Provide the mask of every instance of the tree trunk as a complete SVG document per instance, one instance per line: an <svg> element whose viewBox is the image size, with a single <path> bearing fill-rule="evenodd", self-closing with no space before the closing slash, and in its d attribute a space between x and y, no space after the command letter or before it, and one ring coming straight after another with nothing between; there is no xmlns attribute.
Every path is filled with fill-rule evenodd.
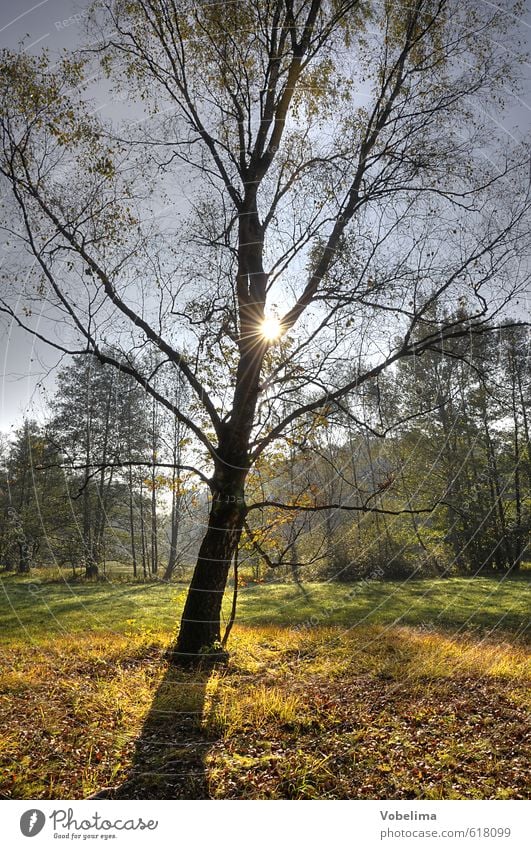
<svg viewBox="0 0 531 849"><path fill-rule="evenodd" d="M509 537L505 514L502 489L500 483L500 478L495 450L490 430L486 406L484 404L482 414L488 460L488 467L490 474L491 491L493 500L493 515L496 521L499 532L498 537L498 544L495 555L496 560L499 570L510 568L514 561L511 541Z"/></svg>
<svg viewBox="0 0 531 849"><path fill-rule="evenodd" d="M151 504L151 553L152 573L157 575L158 569L158 527L157 514L156 491L156 483L154 469L153 465L152 481Z"/></svg>
<svg viewBox="0 0 531 849"><path fill-rule="evenodd" d="M111 467L108 481L106 481L106 475L110 430L111 407L112 395L112 382L107 394L104 423L103 442L101 452L101 457L102 467L99 476L94 524L94 551L98 553L98 560L102 554L103 568L105 573L104 537L107 520L107 512L109 491L112 480L113 471Z"/></svg>
<svg viewBox="0 0 531 849"><path fill-rule="evenodd" d="M133 576L137 578L137 563L136 554L135 531L134 521L133 484L132 467L129 465L129 515L130 533L131 547L133 571Z"/></svg>
<svg viewBox="0 0 531 849"><path fill-rule="evenodd" d="M529 422L527 410L527 403L524 394L524 389L520 372L517 368L516 373L516 378L518 386L518 390L520 405L520 411L522 415L523 428L526 450L523 454L526 458L527 471L528 475L529 488L531 488L531 444Z"/></svg>
<svg viewBox="0 0 531 849"><path fill-rule="evenodd" d="M90 558L86 560L85 571L85 577L90 579L99 577L99 568L97 563L94 559Z"/></svg>
<svg viewBox="0 0 531 849"><path fill-rule="evenodd" d="M174 473L172 500L171 519L171 527L170 548L168 561L163 578L166 582L172 579L177 563L177 548L179 535L180 521L180 497L178 498L175 491L176 482Z"/></svg>
<svg viewBox="0 0 531 849"><path fill-rule="evenodd" d="M181 468L181 455L182 451L181 436L181 428L179 420L175 417L173 421L173 441L172 450L173 468L171 482L171 520L170 543L170 551L167 564L164 573L164 581L171 581L177 565L177 546L179 539L179 534L181 523L181 500L182 496L181 481L176 471ZM178 405L181 401L181 384L177 382L175 394L175 404Z"/></svg>
<svg viewBox="0 0 531 849"><path fill-rule="evenodd" d="M177 550L180 528L181 506L181 482L177 474L177 468L180 468L181 460L181 439L180 428L178 420L175 417L173 431L173 449L172 494L170 548L168 561L164 575L163 580L168 581L172 579L177 563ZM179 390L176 393L176 403L179 403Z"/></svg>
<svg viewBox="0 0 531 849"><path fill-rule="evenodd" d="M522 496L521 491L520 468L521 462L520 447L519 420L516 395L516 382L513 374L512 381L512 390L511 395L512 401L513 423L514 432L513 441L514 476L515 516L514 536L515 546L515 550L513 550L513 561L509 568L511 572L519 571L525 549L525 534L522 523Z"/></svg>
<svg viewBox="0 0 531 849"><path fill-rule="evenodd" d="M152 407L152 419L151 423L152 429L152 443L151 448L152 456L151 479L151 512L150 519L151 541L151 555L152 573L157 575L158 569L158 535L157 504L156 495L157 491L156 466L158 447L158 426L155 400L153 398Z"/></svg>
<svg viewBox="0 0 531 849"><path fill-rule="evenodd" d="M28 543L24 540L19 543L19 551L18 574L26 574L30 572L31 562L31 556L30 547Z"/></svg>
<svg viewBox="0 0 531 849"><path fill-rule="evenodd" d="M220 620L222 601L232 560L239 544L246 513L244 494L245 481L250 467L249 445L260 387L260 372L268 344L260 333L267 288L267 277L263 267L263 230L259 220L256 197L258 183L250 181L246 188L246 196L239 215L238 286L240 301L240 356L237 367L232 410L229 421L218 424L218 444L215 471L210 483L213 502L210 511L208 527L200 548L197 562L182 616L179 634L173 658L181 664L224 660L228 657L221 645ZM242 296L248 285L249 293Z"/></svg>
<svg viewBox="0 0 531 849"><path fill-rule="evenodd" d="M87 379L85 402L85 460L86 464L83 497L83 536L85 571L85 577L90 579L98 577L98 568L97 557L95 553L94 538L92 525L90 487L90 466L92 458L91 417L92 401L90 379L90 370L88 370L86 375Z"/></svg>
<svg viewBox="0 0 531 849"><path fill-rule="evenodd" d="M241 534L245 512L242 496L218 492L214 494L207 530L199 551L197 562L182 616L180 630L174 655L176 661L184 665L196 663L201 659L222 660L227 657L221 646L221 607L228 576Z"/></svg>
<svg viewBox="0 0 531 849"><path fill-rule="evenodd" d="M147 559L147 552L145 528L144 512L143 489L142 479L140 482L140 518L141 540L142 564L144 581L147 579L148 564Z"/></svg>

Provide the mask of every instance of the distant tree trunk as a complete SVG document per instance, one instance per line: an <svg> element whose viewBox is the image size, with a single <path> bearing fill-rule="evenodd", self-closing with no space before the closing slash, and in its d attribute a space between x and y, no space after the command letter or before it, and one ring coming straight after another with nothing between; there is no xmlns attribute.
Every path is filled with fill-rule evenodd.
<svg viewBox="0 0 531 849"><path fill-rule="evenodd" d="M114 473L114 469L111 467L104 492L103 507L103 521L100 530L100 543L102 559L104 570L106 567L106 545L105 532L107 527L109 511L111 503L112 489L112 485Z"/></svg>
<svg viewBox="0 0 531 849"><path fill-rule="evenodd" d="M133 479L132 466L129 466L129 511L130 531L131 547L133 570L134 577L137 577L137 569L136 546L135 538L134 515L134 502L133 498L134 494L133 487Z"/></svg>
<svg viewBox="0 0 531 849"><path fill-rule="evenodd" d="M24 511L27 506L29 501L27 489L28 489L27 478L31 461L30 433L28 420L24 420L24 433L23 440L24 450L18 507L16 518L17 538L18 536L17 544L19 552L17 570L19 574L26 574L30 572L31 564L30 548L27 542L20 517L24 515Z"/></svg>
<svg viewBox="0 0 531 849"><path fill-rule="evenodd" d="M520 404L520 411L522 415L523 431L525 439L527 468L529 489L531 489L531 443L529 423L526 399L524 396L524 389L522 383L522 377L519 369L517 367L516 372L516 377L518 388L518 392Z"/></svg>
<svg viewBox="0 0 531 849"><path fill-rule="evenodd" d="M444 450L443 460L445 477L445 497L450 503L446 510L446 521L448 529L446 538L452 549L456 566L460 569L466 568L469 554L466 550L466 544L463 538L466 531L466 525L461 533L458 523L463 520L452 504L459 504L459 473L460 463L451 420L451 412L449 415L448 400L443 387L439 386L437 393L437 417L441 427Z"/></svg>
<svg viewBox="0 0 531 849"><path fill-rule="evenodd" d="M90 499L90 466L92 458L91 420L90 370L88 367L86 375L85 416L85 459L86 465L83 495L83 536L85 571L85 577L90 578L94 578L98 577L99 572L97 560L95 556L92 531L92 521Z"/></svg>
<svg viewBox="0 0 531 849"><path fill-rule="evenodd" d="M152 481L151 504L151 561L153 574L157 574L158 570L158 540L157 536L158 532L156 493L156 483L153 476Z"/></svg>
<svg viewBox="0 0 531 849"><path fill-rule="evenodd" d="M173 426L173 435L172 458L173 462L172 479L172 502L171 515L170 546L168 562L164 574L164 580L167 581L171 580L177 564L177 550L180 526L181 494L181 487L178 475L177 470L181 462L181 429L177 419L175 416ZM176 403L179 399L179 391L180 387L178 385L176 397Z"/></svg>
<svg viewBox="0 0 531 849"><path fill-rule="evenodd" d="M401 484L406 500L407 508L411 510L411 521L415 536L421 548L426 556L424 562L429 564L430 560L434 565L438 573L442 575L445 570L441 566L433 550L430 550L423 540L417 515L413 512L413 501L409 487L402 468L400 475Z"/></svg>
<svg viewBox="0 0 531 849"><path fill-rule="evenodd" d="M30 572L31 564L31 547L25 539L18 542L19 553L18 568L18 574L26 574Z"/></svg>
<svg viewBox="0 0 531 849"><path fill-rule="evenodd" d="M355 453L359 448L359 440L356 442L352 432L351 422L349 418L348 423L348 437L349 449L350 469L355 491L359 493L358 472ZM361 539L362 525L362 516L361 511L355 511L355 518L357 530L357 537L359 541ZM356 501L358 504L360 500L358 495Z"/></svg>
<svg viewBox="0 0 531 849"><path fill-rule="evenodd" d="M142 560L143 576L145 580L147 577L149 565L147 554L146 538L144 514L144 508L143 485L142 481L140 481L140 519L141 541Z"/></svg>
<svg viewBox="0 0 531 849"><path fill-rule="evenodd" d="M108 460L111 420L111 411L113 396L114 372L111 372L111 379L107 391L104 415L103 440L100 459L102 464L99 477L98 495L94 534L94 548L98 561L102 560L105 571L104 537L107 520L107 514L109 501L110 489L112 482L113 472L112 467L107 479L106 476L107 469L106 465Z"/></svg>
<svg viewBox="0 0 531 849"><path fill-rule="evenodd" d="M301 581L297 523L297 516L295 515L292 521L290 535L293 534L293 541L289 549L290 569L293 581L301 589ZM290 498L296 499L295 465L297 457L294 445L290 442L290 448L288 458L289 484L290 486ZM283 410L285 416L288 409L284 406Z"/></svg>
<svg viewBox="0 0 531 849"><path fill-rule="evenodd" d="M377 538L379 567L386 568L389 564L389 552L392 551L392 540L390 534L386 516L375 513L374 517L376 526ZM371 484L373 492L377 491L379 482L376 476L370 436L368 436L366 442L367 452L371 477ZM384 535L387 543L384 548L382 544L383 535ZM382 533L382 524L383 526L383 534Z"/></svg>
<svg viewBox="0 0 531 849"><path fill-rule="evenodd" d="M157 432L158 426L156 412L156 403L154 399L152 401L152 457L151 480L151 515L150 519L151 541L151 569L153 574L157 574L158 570L158 533L157 510L157 501L156 496L157 488L156 471L157 451L158 447Z"/></svg>
<svg viewBox="0 0 531 849"><path fill-rule="evenodd" d="M511 395L513 419L513 449L514 471L515 516L515 529L514 538L515 542L514 553L514 558L510 568L512 572L517 572L520 568L525 548L524 535L522 524L521 466L519 423L519 418L517 402L516 381L513 369L511 384Z"/></svg>
<svg viewBox="0 0 531 849"><path fill-rule="evenodd" d="M232 602L229 618L222 641L222 647L225 648L233 628L236 617L238 594L239 575L238 556L238 546L236 546L234 557L234 582Z"/></svg>
<svg viewBox="0 0 531 849"><path fill-rule="evenodd" d="M290 569L293 581L299 586L301 585L300 566L299 554L297 540L295 539L291 545L290 555Z"/></svg>
<svg viewBox="0 0 531 849"><path fill-rule="evenodd" d="M341 575L341 572L336 573L336 569L340 568L340 557L337 557L340 553L334 539L334 533L332 511L327 509L325 516L325 527L326 549L329 562L333 564L334 572L334 579Z"/></svg>
<svg viewBox="0 0 531 849"><path fill-rule="evenodd" d="M514 561L511 543L509 538L505 515L496 456L489 426L486 405L484 404L482 410L483 425L484 429L487 451L490 487L493 501L492 505L497 527L498 544L496 549L495 556L498 567L502 569L511 565Z"/></svg>
<svg viewBox="0 0 531 849"><path fill-rule="evenodd" d="M170 542L170 546L168 562L164 574L164 580L167 581L171 580L177 564L177 548L179 535L180 519L180 500L175 491L176 480L174 473L172 482L173 482L172 500L171 517Z"/></svg>
<svg viewBox="0 0 531 849"><path fill-rule="evenodd" d="M94 560L94 555L91 553L89 553L85 560L85 578L97 578L99 575L99 569L97 561Z"/></svg>
<svg viewBox="0 0 531 849"><path fill-rule="evenodd" d="M91 579L97 578L99 575L99 566L94 556L94 553L90 549L86 551L84 560L85 576L86 578Z"/></svg>

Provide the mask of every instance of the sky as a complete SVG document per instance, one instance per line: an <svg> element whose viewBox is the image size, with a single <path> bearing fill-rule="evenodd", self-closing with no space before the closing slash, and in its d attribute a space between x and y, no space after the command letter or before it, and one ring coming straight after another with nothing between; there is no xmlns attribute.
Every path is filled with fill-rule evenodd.
<svg viewBox="0 0 531 849"><path fill-rule="evenodd" d="M46 407L46 399L54 391L54 371L58 363L58 355L45 345L19 329L0 320L0 431L8 431L19 424L25 414L41 418ZM76 46L84 37L83 23L89 0L42 0L35 2L25 0L3 0L0 4L0 48L21 49L36 52L45 47L53 54ZM514 103L504 119L504 127L509 134L519 137L531 131L531 64L526 69L527 83L523 97ZM119 109L119 105L110 102L108 89L102 83L93 93L103 110ZM531 9L528 4L526 13L518 22L518 29L531 46ZM48 329L43 318L41 328L46 335Z"/></svg>
<svg viewBox="0 0 531 849"><path fill-rule="evenodd" d="M0 322L0 430L7 431L18 425L26 413L39 418L45 409L47 393L52 393L54 384L53 373L58 361L58 355L47 346L14 326ZM36 52L45 47L53 54L74 47L83 36L83 20L89 3L78 0L44 0L35 3L25 0L3 0L0 4L0 48L18 49L22 41L24 50ZM46 331L46 323L41 321L40 328Z"/></svg>

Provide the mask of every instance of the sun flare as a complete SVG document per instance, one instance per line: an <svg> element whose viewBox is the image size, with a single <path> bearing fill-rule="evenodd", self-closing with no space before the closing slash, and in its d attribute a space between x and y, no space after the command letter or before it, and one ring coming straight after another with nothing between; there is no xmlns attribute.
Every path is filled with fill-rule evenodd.
<svg viewBox="0 0 531 849"><path fill-rule="evenodd" d="M264 319L261 325L261 334L267 341L272 342L280 337L282 328L279 319L273 316L269 316Z"/></svg>

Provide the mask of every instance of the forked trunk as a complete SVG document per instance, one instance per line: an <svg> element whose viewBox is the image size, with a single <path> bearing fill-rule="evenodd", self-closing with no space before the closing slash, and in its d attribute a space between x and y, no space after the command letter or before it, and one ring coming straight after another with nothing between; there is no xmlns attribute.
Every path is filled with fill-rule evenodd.
<svg viewBox="0 0 531 849"><path fill-rule="evenodd" d="M99 578L99 568L97 559L91 554L86 557L85 562L85 578L89 579Z"/></svg>

